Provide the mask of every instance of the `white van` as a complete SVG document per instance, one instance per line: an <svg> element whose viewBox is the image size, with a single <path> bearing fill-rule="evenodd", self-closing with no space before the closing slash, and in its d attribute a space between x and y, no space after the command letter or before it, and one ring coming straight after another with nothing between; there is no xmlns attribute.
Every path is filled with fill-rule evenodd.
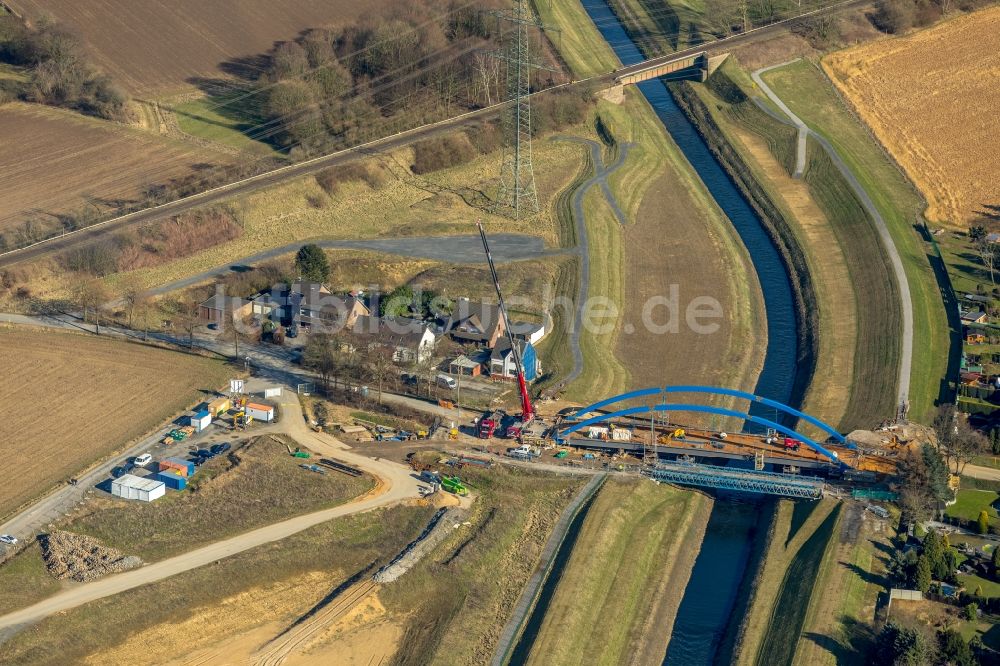
<svg viewBox="0 0 1000 666"><path fill-rule="evenodd" d="M454 389L457 388L457 383L456 379L448 375L444 374L438 374L436 378L436 382L439 387L450 389Z"/></svg>

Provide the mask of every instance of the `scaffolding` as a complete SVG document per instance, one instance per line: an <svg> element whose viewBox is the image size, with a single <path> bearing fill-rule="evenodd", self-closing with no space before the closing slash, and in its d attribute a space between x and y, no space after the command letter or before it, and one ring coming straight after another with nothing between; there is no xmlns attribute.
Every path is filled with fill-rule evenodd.
<svg viewBox="0 0 1000 666"><path fill-rule="evenodd" d="M791 497L805 499L818 499L822 497L824 483L820 480L770 472L728 469L723 467L686 463L661 463L653 468L645 470L644 474L655 480L662 482Z"/></svg>

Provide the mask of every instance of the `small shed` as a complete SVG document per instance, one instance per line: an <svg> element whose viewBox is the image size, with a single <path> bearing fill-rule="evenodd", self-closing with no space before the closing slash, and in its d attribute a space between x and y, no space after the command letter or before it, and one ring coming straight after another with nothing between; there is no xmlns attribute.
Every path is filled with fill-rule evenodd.
<svg viewBox="0 0 1000 666"><path fill-rule="evenodd" d="M210 425L212 418L211 413L206 409L197 412L190 417L190 425L195 428L195 432L200 432L206 429Z"/></svg>
<svg viewBox="0 0 1000 666"><path fill-rule="evenodd" d="M112 481L111 488L112 495L126 499L132 499L149 502L165 495L165 486L163 482L154 479L126 474Z"/></svg>
<svg viewBox="0 0 1000 666"><path fill-rule="evenodd" d="M192 462L174 457L169 457L159 462L159 471L171 471L185 477L193 476L195 472L195 466Z"/></svg>
<svg viewBox="0 0 1000 666"><path fill-rule="evenodd" d="M165 486L175 490L184 490L186 487L187 481L185 477L172 470L158 472L157 477Z"/></svg>
<svg viewBox="0 0 1000 666"><path fill-rule="evenodd" d="M477 377L481 375L483 367L482 363L474 360L465 355L460 355L449 363L449 373L453 375L463 375L471 377Z"/></svg>
<svg viewBox="0 0 1000 666"><path fill-rule="evenodd" d="M256 420L260 421L269 422L274 419L274 407L272 406L259 403L250 403L248 402L246 406L246 414Z"/></svg>

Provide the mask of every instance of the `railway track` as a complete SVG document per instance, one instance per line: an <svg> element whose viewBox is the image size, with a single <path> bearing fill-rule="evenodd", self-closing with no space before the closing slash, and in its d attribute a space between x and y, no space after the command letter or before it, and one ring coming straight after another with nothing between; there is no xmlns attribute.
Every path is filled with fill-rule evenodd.
<svg viewBox="0 0 1000 666"><path fill-rule="evenodd" d="M379 589L380 585L370 578L365 578L349 588L342 594L310 618L288 630L265 645L254 657L252 663L256 666L278 666L293 652L304 647L320 632L346 615L363 600Z"/></svg>

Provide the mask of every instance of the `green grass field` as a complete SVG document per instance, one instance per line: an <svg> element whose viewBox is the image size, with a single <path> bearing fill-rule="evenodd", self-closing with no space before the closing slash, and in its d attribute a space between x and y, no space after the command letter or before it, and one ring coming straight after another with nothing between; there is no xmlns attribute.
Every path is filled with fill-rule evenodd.
<svg viewBox="0 0 1000 666"><path fill-rule="evenodd" d="M992 505L1000 498L1000 494L994 491L970 489L963 489L958 491L956 503L946 508L946 515L965 519L973 522L977 520L981 511L986 510L991 520L995 520L998 516L997 509Z"/></svg>
<svg viewBox="0 0 1000 666"><path fill-rule="evenodd" d="M973 594L977 587L981 587L983 596L989 598L1000 597L1000 583L974 575L966 575L960 574L958 578L961 584L965 586L968 593Z"/></svg>
<svg viewBox="0 0 1000 666"><path fill-rule="evenodd" d="M250 151L262 154L279 154L267 141L265 136L253 128L260 123L262 119L246 112L246 106L241 98L246 93L232 93L224 96L206 96L169 107L174 113L180 130L192 136L222 144L243 151Z"/></svg>
<svg viewBox="0 0 1000 666"><path fill-rule="evenodd" d="M694 557L684 558L685 566L674 565L685 552L697 551L697 545L689 540L688 533L699 528L695 523L706 518L710 501L701 494L649 482L609 480L598 493L583 523L572 554L563 572L527 661L531 664L625 663L631 657L638 663L647 663L641 655L662 656L669 638L669 626L661 626L655 633L648 630L652 618L675 615ZM597 562L614 563L613 567L595 566Z"/></svg>
<svg viewBox="0 0 1000 666"><path fill-rule="evenodd" d="M943 266L933 265L928 256L934 250L916 228L924 203L914 188L850 111L821 71L809 61L800 61L763 75L766 81L797 116L831 143L864 187L885 219L904 263L913 302L915 326L912 375L909 393L912 420L928 419L936 401L949 395L947 382L951 353L957 334L950 326L942 295L947 279Z"/></svg>

